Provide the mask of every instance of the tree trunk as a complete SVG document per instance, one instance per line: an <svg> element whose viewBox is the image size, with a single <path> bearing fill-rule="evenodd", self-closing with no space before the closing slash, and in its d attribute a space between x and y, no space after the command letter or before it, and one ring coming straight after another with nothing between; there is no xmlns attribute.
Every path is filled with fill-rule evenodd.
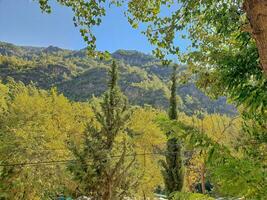
<svg viewBox="0 0 267 200"><path fill-rule="evenodd" d="M145 191L143 191L143 200L144 200L148 199L146 197Z"/></svg>
<svg viewBox="0 0 267 200"><path fill-rule="evenodd" d="M106 181L104 196L103 194L102 200L112 200L112 183L110 179L110 178L111 177L107 178L107 183Z"/></svg>
<svg viewBox="0 0 267 200"><path fill-rule="evenodd" d="M202 192L204 195L206 191L205 190L205 184L206 180L204 179L206 179L205 176L205 170L206 172L205 168L205 164L203 163L202 162L201 169L201 186Z"/></svg>
<svg viewBox="0 0 267 200"><path fill-rule="evenodd" d="M245 0L243 5L244 7L244 11L246 12L251 28L252 35L256 42L257 47L260 59L260 64L266 76L267 74L267 0Z"/></svg>

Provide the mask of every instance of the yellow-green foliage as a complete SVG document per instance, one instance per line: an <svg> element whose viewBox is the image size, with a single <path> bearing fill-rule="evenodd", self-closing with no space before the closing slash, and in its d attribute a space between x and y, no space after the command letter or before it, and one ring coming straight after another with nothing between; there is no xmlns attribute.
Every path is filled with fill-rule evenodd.
<svg viewBox="0 0 267 200"><path fill-rule="evenodd" d="M154 74L150 80L146 80L139 83L133 83L132 85L137 87L144 88L148 90L153 90L162 89L167 97L169 95L169 91L165 84L155 75Z"/></svg>
<svg viewBox="0 0 267 200"><path fill-rule="evenodd" d="M4 56L0 55L0 66L10 67L11 68L18 69L31 68L29 67L33 66L34 62L32 61L23 60L23 59L13 56L7 57L9 56Z"/></svg>
<svg viewBox="0 0 267 200"><path fill-rule="evenodd" d="M197 129L202 133L206 135L213 141L220 144L228 147L229 148L234 151L234 147L236 146L238 142L237 138L241 139L242 135L242 121L241 117L237 116L235 117L228 117L224 115L218 114L206 114L201 118L200 118L196 116L188 116L183 113L179 113L179 120L183 123L191 126Z"/></svg>
<svg viewBox="0 0 267 200"><path fill-rule="evenodd" d="M95 105L84 103L74 103L70 101L62 95L59 95L55 89L48 91L40 90L32 86L25 86L24 84L11 81L5 85L0 82L0 113L1 117L0 122L0 165L0 196L9 199L46 199L50 196L55 197L55 194L61 192L72 193L78 185L73 179L66 167L69 160L75 159L68 147L69 141L79 148L84 142L83 134L88 123L94 123L95 119L91 108ZM137 164L135 169L139 179L138 183L136 196L152 196L155 187L162 184L162 179L159 166L157 161L163 157L154 153L157 148L163 148L165 144L166 139L160 128L155 121L160 112L152 108L148 107L146 108L135 108L128 125L128 128L133 135L127 136L127 142L134 147L133 151L137 154ZM12 164L24 164L15 166ZM138 155L143 153L147 155ZM63 161L59 163L56 161Z"/></svg>
<svg viewBox="0 0 267 200"><path fill-rule="evenodd" d="M7 106L7 99L6 99L7 97L8 89L5 85L1 84L1 81L0 84L0 115L6 110Z"/></svg>
<svg viewBox="0 0 267 200"><path fill-rule="evenodd" d="M241 139L242 133L242 125L241 127L242 122L241 118L237 116L238 117L231 118L224 115L216 114L204 114L202 118L198 118L197 116L188 116L180 112L179 120L185 124L189 125L199 130L199 134L202 134L208 137L212 141L217 144L225 146L233 156L240 157L243 155L240 152L236 150L236 148ZM207 150L203 148L194 148L187 167L186 172L186 190L190 191L194 190L196 184L200 182L201 175L200 174L201 168L205 166L209 155ZM239 138L239 140L236 139Z"/></svg>
<svg viewBox="0 0 267 200"><path fill-rule="evenodd" d="M131 128L135 135L133 138L133 142L135 147L135 151L139 154L147 154L143 155L137 157L139 165L139 169L138 170L142 172L143 176L142 176L137 190L139 195L143 197L144 195L147 197L152 196L156 186L163 184L163 181L158 163L159 159L164 159L164 157L160 155L154 154L156 148L163 148L165 145L166 139L165 135L155 121L158 116L160 112L152 108L149 107L145 108L137 108L133 113L129 127Z"/></svg>
<svg viewBox="0 0 267 200"><path fill-rule="evenodd" d="M1 99L1 105L6 107L1 116L0 123L0 164L5 165L11 165L11 166L0 167L0 194L8 199L44 199L50 193L56 190L58 191L59 187L65 185L65 180L68 176L65 170L65 163L42 164L42 162L49 162L72 159L72 157L66 145L69 138L73 138L82 133L85 127L85 123L92 115L90 108L78 103L71 103L63 96L57 94L55 90L48 91L39 90L32 86L25 86L20 83L12 82L6 85L0 84L0 90L9 92L7 96L9 102L2 102L6 99ZM12 166L15 163L25 163L25 165ZM72 187L72 183L68 181L66 186ZM28 163L38 163L36 164L26 164Z"/></svg>
<svg viewBox="0 0 267 200"><path fill-rule="evenodd" d="M214 198L210 197L209 196L198 193L190 193L176 192L178 193L174 193L171 199L172 200L214 200Z"/></svg>

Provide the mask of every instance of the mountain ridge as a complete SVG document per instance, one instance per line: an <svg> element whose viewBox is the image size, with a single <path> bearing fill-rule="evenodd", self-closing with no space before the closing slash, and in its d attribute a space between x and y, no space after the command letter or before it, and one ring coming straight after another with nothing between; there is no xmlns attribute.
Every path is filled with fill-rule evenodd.
<svg viewBox="0 0 267 200"><path fill-rule="evenodd" d="M53 46L43 47L31 47L19 46L9 43L0 42L0 77L4 82L7 81L7 77L11 77L17 81L21 81L26 84L33 82L38 87L44 89L48 89L52 87L57 87L59 91L72 100L77 101L86 101L93 96L99 96L106 90L107 72L110 62L100 60L87 57L85 49L79 50L68 50ZM148 104L158 108L167 109L169 101L168 98L170 93L169 88L169 79L172 69L162 65L159 60L150 55L134 50L117 50L110 55L117 60L120 71L120 85L123 91L128 97L131 104L142 105ZM235 115L236 111L235 107L226 103L226 97L221 97L217 100L212 100L199 90L191 83L178 86L177 91L179 96L180 104L179 109L190 115L199 110L203 110L204 112L213 113L217 112L222 114Z"/></svg>

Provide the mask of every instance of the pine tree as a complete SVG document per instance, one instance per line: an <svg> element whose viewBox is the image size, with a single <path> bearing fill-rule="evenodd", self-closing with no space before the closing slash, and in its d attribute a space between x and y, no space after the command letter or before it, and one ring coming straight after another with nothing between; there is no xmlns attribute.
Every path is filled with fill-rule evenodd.
<svg viewBox="0 0 267 200"><path fill-rule="evenodd" d="M85 138L84 147L80 152L76 147L72 147L74 153L78 161L73 164L70 168L74 174L79 183L82 194L87 195L95 199L107 200L120 199L128 194L128 192L134 185L134 177L130 182L132 166L135 162L135 156L128 158L126 154L131 150L125 139L119 143L116 139L121 133L127 134L125 126L131 116L128 107L127 99L121 92L117 82L118 78L117 66L114 61L109 72L110 80L108 86L108 90L104 95L103 101L100 104L100 109L94 108L94 112L96 117L96 121L102 126L98 130L92 123L88 125L88 129L85 133Z"/></svg>
<svg viewBox="0 0 267 200"><path fill-rule="evenodd" d="M172 137L171 132L168 132L167 135L168 139L167 144L166 156L165 157L166 161L162 161L163 169L163 171L162 171L166 188L165 188L168 195L176 191L181 191L183 186L183 173L182 160L181 145L176 137ZM173 73L171 78L172 84L171 89L171 93L169 111L169 119L172 120L177 120L177 110L176 89L176 67L173 68Z"/></svg>

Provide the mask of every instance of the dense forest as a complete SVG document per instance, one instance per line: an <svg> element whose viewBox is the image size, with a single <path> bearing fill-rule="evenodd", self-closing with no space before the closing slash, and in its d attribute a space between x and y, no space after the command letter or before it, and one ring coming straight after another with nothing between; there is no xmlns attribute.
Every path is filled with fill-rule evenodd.
<svg viewBox="0 0 267 200"><path fill-rule="evenodd" d="M74 23L79 29L88 48L78 51L63 49L54 46L44 47L29 47L0 42L0 200L46 200L50 199L63 200L67 199L88 200L147 200L151 199L188 200L213 200L217 199L250 200L267 200L267 81L266 76L267 66L266 37L267 29L266 6L263 1L254 1L244 0L230 1L152 0L110 1L112 5L126 7L125 15L133 28L146 27L142 32L155 48L152 56L137 51L119 50L113 53L96 51L96 37L91 28L100 24L107 8L103 5L107 1L57 0L60 5L70 7L74 16ZM175 42L178 32L186 32L184 36L191 41L189 52L181 52ZM38 2L42 11L48 13L52 11L48 0L42 0ZM181 65L168 59L169 54L178 56ZM172 7L169 16L162 15L161 10Z"/></svg>

